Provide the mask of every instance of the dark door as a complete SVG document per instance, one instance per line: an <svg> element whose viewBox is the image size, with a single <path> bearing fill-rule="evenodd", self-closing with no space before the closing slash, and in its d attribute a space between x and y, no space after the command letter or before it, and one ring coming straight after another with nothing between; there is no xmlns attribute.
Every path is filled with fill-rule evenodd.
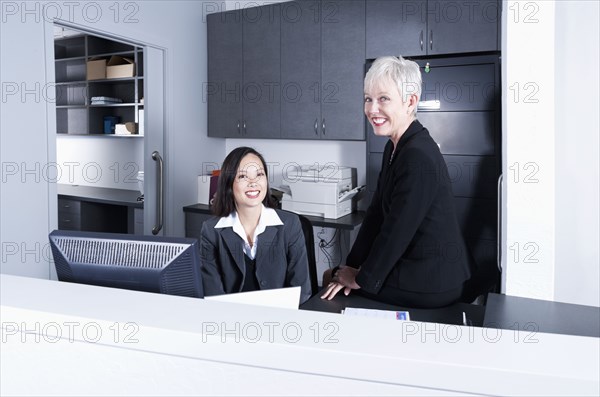
<svg viewBox="0 0 600 397"><path fill-rule="evenodd" d="M365 50L362 44L365 40L365 0L341 0L339 1L326 1L322 3L322 20L321 24L322 32L322 73L321 96L321 110L322 118L320 127L322 139L350 140L364 140L363 89Z"/></svg>
<svg viewBox="0 0 600 397"><path fill-rule="evenodd" d="M241 10L207 15L208 41L208 82L203 89L203 100L208 102L208 136L215 137L241 137L242 110L242 16Z"/></svg>
<svg viewBox="0 0 600 397"><path fill-rule="evenodd" d="M427 0L400 0L396 1L384 0L367 0L366 5L366 53L368 59L391 55L413 56L426 54L427 32Z"/></svg>
<svg viewBox="0 0 600 397"><path fill-rule="evenodd" d="M465 2L452 2L444 0L428 0L428 55L441 54L486 51L497 51L498 39L499 5L497 0L480 0Z"/></svg>
<svg viewBox="0 0 600 397"><path fill-rule="evenodd" d="M280 87L281 83L280 68L280 4L267 6L242 9L243 21L243 88L242 92L244 121L242 131L243 137L254 138L280 138Z"/></svg>
<svg viewBox="0 0 600 397"><path fill-rule="evenodd" d="M320 14L320 1L295 1L282 4L281 39L281 137L288 138L319 139L320 132L321 108L319 97L321 82L321 37Z"/></svg>

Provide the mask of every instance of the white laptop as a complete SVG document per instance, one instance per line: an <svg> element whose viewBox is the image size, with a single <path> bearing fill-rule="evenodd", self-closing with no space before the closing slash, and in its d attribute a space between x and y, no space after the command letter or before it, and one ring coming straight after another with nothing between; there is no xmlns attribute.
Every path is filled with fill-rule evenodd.
<svg viewBox="0 0 600 397"><path fill-rule="evenodd" d="M275 289L263 290L235 293L211 296L207 296L203 299L209 300L244 304L262 306L292 309L298 309L299 305L301 290L300 286Z"/></svg>

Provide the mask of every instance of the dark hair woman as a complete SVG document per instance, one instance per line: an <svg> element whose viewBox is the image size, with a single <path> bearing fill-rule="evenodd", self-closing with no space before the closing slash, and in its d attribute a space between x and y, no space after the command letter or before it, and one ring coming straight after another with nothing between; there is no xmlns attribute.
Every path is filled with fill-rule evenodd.
<svg viewBox="0 0 600 397"><path fill-rule="evenodd" d="M301 304L311 296L306 246L299 218L295 214L271 208L267 170L264 158L254 149L247 147L238 147L228 154L223 163L212 211L216 217L204 223L201 232L201 251L204 291L207 296L237 292L297 286L301 287Z"/></svg>

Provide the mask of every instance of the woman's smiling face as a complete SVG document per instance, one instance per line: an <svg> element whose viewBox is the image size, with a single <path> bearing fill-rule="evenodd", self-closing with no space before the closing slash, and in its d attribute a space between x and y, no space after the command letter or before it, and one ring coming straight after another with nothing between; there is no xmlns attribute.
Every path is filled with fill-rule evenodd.
<svg viewBox="0 0 600 397"><path fill-rule="evenodd" d="M265 171L260 158L253 154L246 154L242 159L238 168L233 187L234 198L237 208L244 207L253 207L261 205L267 193L268 185Z"/></svg>
<svg viewBox="0 0 600 397"><path fill-rule="evenodd" d="M390 80L386 79L375 84L369 89L365 86L364 107L365 114L373 128L375 135L388 137L396 143L414 119L410 110L410 100L404 101L400 93L396 84Z"/></svg>

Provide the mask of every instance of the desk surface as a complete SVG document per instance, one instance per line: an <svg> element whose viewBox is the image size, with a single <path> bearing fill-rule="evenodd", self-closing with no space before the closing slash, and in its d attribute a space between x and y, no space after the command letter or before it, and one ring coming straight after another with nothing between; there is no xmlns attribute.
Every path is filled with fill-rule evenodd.
<svg viewBox="0 0 600 397"><path fill-rule="evenodd" d="M337 219L333 219L313 216L303 215L315 226L325 227L346 230L353 230L362 223L365 215L365 211L358 211ZM203 204L194 204L183 207L184 212L207 214L211 214L210 206Z"/></svg>
<svg viewBox="0 0 600 397"><path fill-rule="evenodd" d="M492 293L488 294L483 326L491 328L518 330L534 333L538 332L585 336L600 337L600 308L596 307L571 304L510 296Z"/></svg>
<svg viewBox="0 0 600 397"><path fill-rule="evenodd" d="M68 185L64 184L57 184L57 194L63 197L67 197L79 200L107 204L119 205L138 208L143 208L143 201L137 201L137 199L140 195L140 192L136 190L131 190L107 188L91 186Z"/></svg>
<svg viewBox="0 0 600 397"><path fill-rule="evenodd" d="M469 325L477 326L481 326L483 322L484 312L484 306L461 303L457 303L443 308L433 309L422 309L402 307L379 302L366 298L355 293L346 296L342 293L340 293L330 301L321 299L321 291L303 304L299 309L334 313L339 313L347 307L372 309L398 311L408 311L410 315L410 319L416 321L450 324L463 325L463 311L465 314Z"/></svg>

